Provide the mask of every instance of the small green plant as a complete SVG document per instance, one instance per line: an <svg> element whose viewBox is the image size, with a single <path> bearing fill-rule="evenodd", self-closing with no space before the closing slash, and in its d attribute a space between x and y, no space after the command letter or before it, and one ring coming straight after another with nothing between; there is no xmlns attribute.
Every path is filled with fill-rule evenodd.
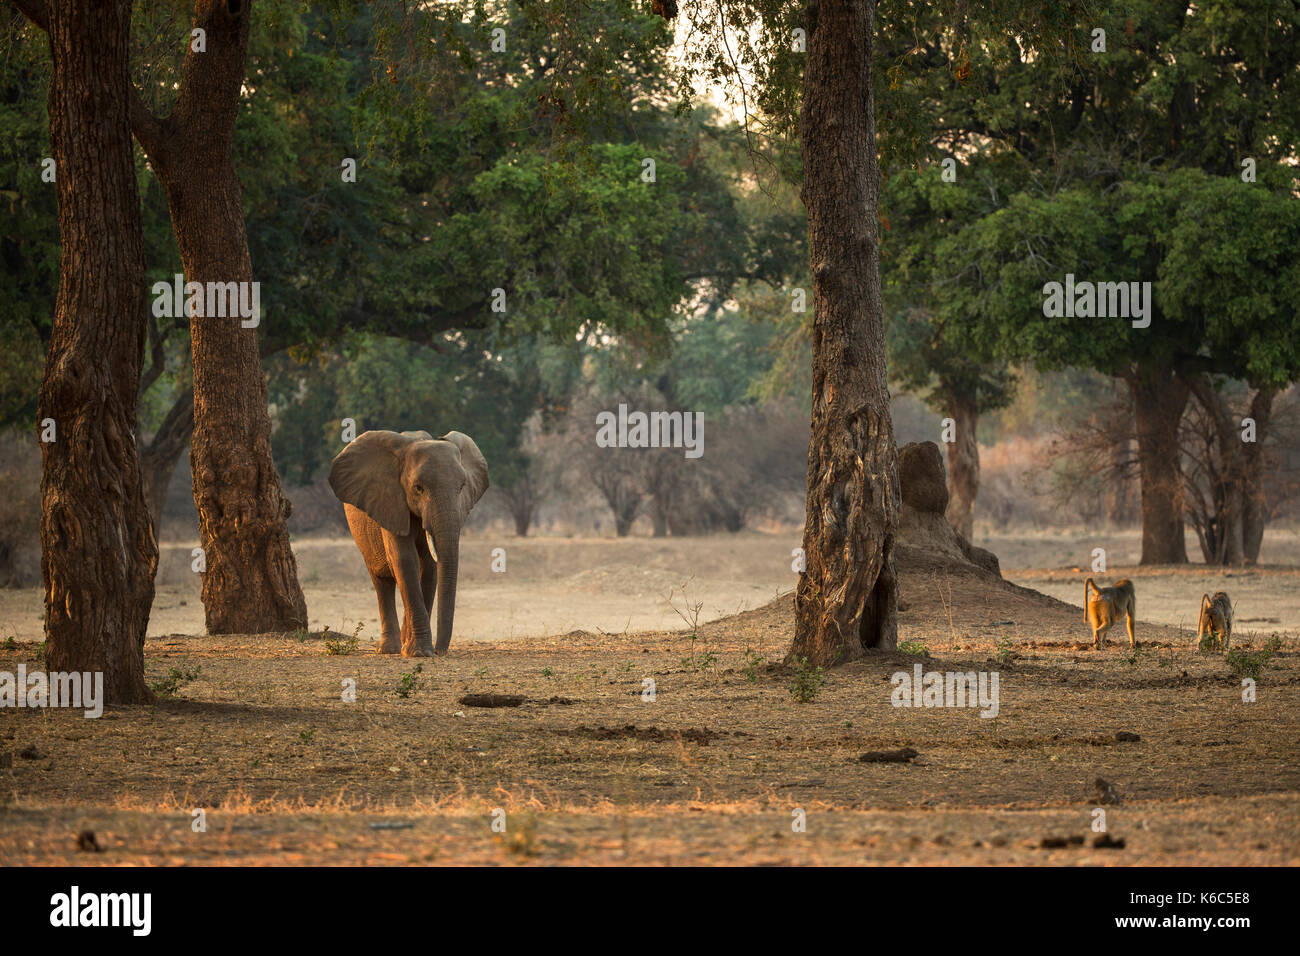
<svg viewBox="0 0 1300 956"><path fill-rule="evenodd" d="M1139 664L1145 653L1144 648L1137 646L1133 646L1127 656L1123 658L1123 661L1130 666L1135 666Z"/></svg>
<svg viewBox="0 0 1300 956"><path fill-rule="evenodd" d="M364 622L358 622L351 636L346 637L340 636L330 637L328 624L324 628L322 633L326 655L345 656L350 655L356 652L359 644L360 634L364 626Z"/></svg>
<svg viewBox="0 0 1300 956"><path fill-rule="evenodd" d="M542 669L541 674L544 677L550 677L554 676L554 672L551 667L546 667Z"/></svg>
<svg viewBox="0 0 1300 956"><path fill-rule="evenodd" d="M404 699L408 699L415 691L418 687L421 679L420 676L423 668L423 664L417 664L413 670L402 675L395 691L396 695Z"/></svg>
<svg viewBox="0 0 1300 956"><path fill-rule="evenodd" d="M898 643L897 648L901 653L926 658L930 656L927 648L922 642L916 641L906 641Z"/></svg>
<svg viewBox="0 0 1300 956"><path fill-rule="evenodd" d="M699 617L703 606L703 602L692 603L687 597L686 592L691 581L687 581L678 588L671 589L667 597L667 602L672 609L687 626L690 653L680 661L680 667L697 672L711 669L717 664L717 654L711 651L697 651ZM672 600L677 589L681 591L683 602L682 608L678 608Z"/></svg>
<svg viewBox="0 0 1300 956"><path fill-rule="evenodd" d="M2 647L6 650L13 650L16 646L16 640L14 636L10 634L4 641Z"/></svg>
<svg viewBox="0 0 1300 956"><path fill-rule="evenodd" d="M766 664L766 659L752 648L746 648L744 652L744 657L745 663L743 667L743 672L748 682L752 684L757 682L759 668Z"/></svg>
<svg viewBox="0 0 1300 956"><path fill-rule="evenodd" d="M1266 668L1268 661L1280 648L1282 641L1275 635L1259 651L1249 651L1241 648L1229 649L1225 655L1225 661L1232 672L1238 679L1248 678L1258 680Z"/></svg>
<svg viewBox="0 0 1300 956"><path fill-rule="evenodd" d="M814 700L826 681L823 668L819 666L812 666L806 657L800 657L795 665L792 680L788 686L791 697L797 702L806 703Z"/></svg>
<svg viewBox="0 0 1300 956"><path fill-rule="evenodd" d="M47 659L47 646L45 641L41 641L37 646L36 651L36 661L43 665Z"/></svg>
<svg viewBox="0 0 1300 956"><path fill-rule="evenodd" d="M681 660L678 666L697 672L705 671L714 668L717 662L717 654L712 651L695 651L694 646L695 635L691 635L692 649L691 654Z"/></svg>
<svg viewBox="0 0 1300 956"><path fill-rule="evenodd" d="M307 628L303 627L304 628L299 628L295 635L298 643L300 644L304 643L309 635Z"/></svg>
<svg viewBox="0 0 1300 956"><path fill-rule="evenodd" d="M315 728L311 728L309 729L300 731L299 736L300 742L304 744L309 744L313 741L315 733Z"/></svg>
<svg viewBox="0 0 1300 956"><path fill-rule="evenodd" d="M1014 654L1012 647L1012 640L1008 637L1003 637L997 641L995 658L999 663L1004 665L1008 664L1012 661Z"/></svg>
<svg viewBox="0 0 1300 956"><path fill-rule="evenodd" d="M187 667L170 667L166 676L153 682L150 687L158 697L165 699L173 698L183 686L197 679L201 673L201 666L196 666L191 669Z"/></svg>

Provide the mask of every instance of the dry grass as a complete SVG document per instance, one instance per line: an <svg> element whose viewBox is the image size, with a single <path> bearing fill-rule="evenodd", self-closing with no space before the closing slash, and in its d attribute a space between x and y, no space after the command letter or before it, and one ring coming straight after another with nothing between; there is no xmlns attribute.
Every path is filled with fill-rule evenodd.
<svg viewBox="0 0 1300 956"><path fill-rule="evenodd" d="M403 699L395 691L416 662L370 654L330 656L319 636L154 637L145 648L151 677L198 667L200 675L156 706L110 710L98 721L62 712L0 711L0 863L386 863L459 862L708 863L1119 863L1294 864L1300 861L1300 718L1295 707L1300 658L1289 634L1249 705L1222 659L1198 655L1189 631L1143 623L1144 650L1134 659L1125 644L1093 651L1079 609L1016 586L992 586L980 575L908 559L903 575L900 638L925 645L925 670L999 671L1000 714L984 720L976 710L894 708L889 677L920 658L884 653L833 670L814 702L794 703L780 661L790 638L789 598L699 627L696 641L677 631L566 635L493 643L455 642L448 658L425 662L413 692ZM1114 783L1124 802L1108 809L1109 833L1126 841L1122 850L1091 847L1096 777ZM523 695L522 707L473 708L457 701L468 692ZM911 763L862 763L863 752L906 747L919 751ZM0 671L34 657L34 643L0 652ZM83 828L96 831L102 854L78 853L74 838ZM1044 850L1044 837L1086 835L1085 845ZM795 807L807 812L807 833L790 829ZM192 832L191 812L205 809L207 832ZM495 808L506 810L506 833L490 829ZM341 699L348 678L356 681L356 703ZM644 679L655 681L655 701L643 700ZM34 744L38 759L18 756Z"/></svg>

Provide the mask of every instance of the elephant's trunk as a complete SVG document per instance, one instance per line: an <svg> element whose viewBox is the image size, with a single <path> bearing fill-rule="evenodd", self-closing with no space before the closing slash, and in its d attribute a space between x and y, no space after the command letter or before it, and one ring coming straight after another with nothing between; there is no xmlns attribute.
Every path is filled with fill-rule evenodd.
<svg viewBox="0 0 1300 956"><path fill-rule="evenodd" d="M433 523L431 535L436 552L437 562L436 602L437 612L435 654L441 655L447 653L452 633L458 572L460 526L456 519L448 520L444 519Z"/></svg>

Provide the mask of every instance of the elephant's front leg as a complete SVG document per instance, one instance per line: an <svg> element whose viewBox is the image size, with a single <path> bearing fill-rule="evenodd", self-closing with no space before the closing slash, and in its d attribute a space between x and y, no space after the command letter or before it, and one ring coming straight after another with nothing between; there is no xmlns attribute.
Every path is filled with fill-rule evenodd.
<svg viewBox="0 0 1300 956"><path fill-rule="evenodd" d="M432 615L436 593L437 577L437 563L432 553L426 536L422 533L416 533L414 537L421 568L421 590L426 610Z"/></svg>
<svg viewBox="0 0 1300 956"><path fill-rule="evenodd" d="M381 642L379 648L380 654L396 654L401 650L395 604L396 582L393 578L381 577L372 573L371 578L378 597L381 632Z"/></svg>
<svg viewBox="0 0 1300 956"><path fill-rule="evenodd" d="M402 655L408 657L433 656L433 644L428 607L424 604L421 561L412 535L397 536L385 531L385 544L390 565L393 569L404 606L403 622L400 635Z"/></svg>

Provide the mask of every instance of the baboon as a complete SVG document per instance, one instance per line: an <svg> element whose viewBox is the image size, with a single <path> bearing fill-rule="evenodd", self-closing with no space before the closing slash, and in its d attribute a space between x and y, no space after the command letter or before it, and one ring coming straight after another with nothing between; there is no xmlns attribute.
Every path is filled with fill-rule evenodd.
<svg viewBox="0 0 1300 956"><path fill-rule="evenodd" d="M1085 583L1085 621L1092 627L1095 647L1100 648L1104 646L1106 632L1123 617L1126 624L1131 647L1136 648L1134 628L1135 616L1135 591L1131 580L1122 579L1113 586L1099 589L1090 576ZM1090 597L1090 591L1095 592L1095 596Z"/></svg>
<svg viewBox="0 0 1300 956"><path fill-rule="evenodd" d="M1216 650L1225 650L1229 647L1233 623L1233 608L1228 595L1223 591L1218 591L1212 598L1204 593L1200 609L1197 635L1199 648L1204 652L1210 652Z"/></svg>

